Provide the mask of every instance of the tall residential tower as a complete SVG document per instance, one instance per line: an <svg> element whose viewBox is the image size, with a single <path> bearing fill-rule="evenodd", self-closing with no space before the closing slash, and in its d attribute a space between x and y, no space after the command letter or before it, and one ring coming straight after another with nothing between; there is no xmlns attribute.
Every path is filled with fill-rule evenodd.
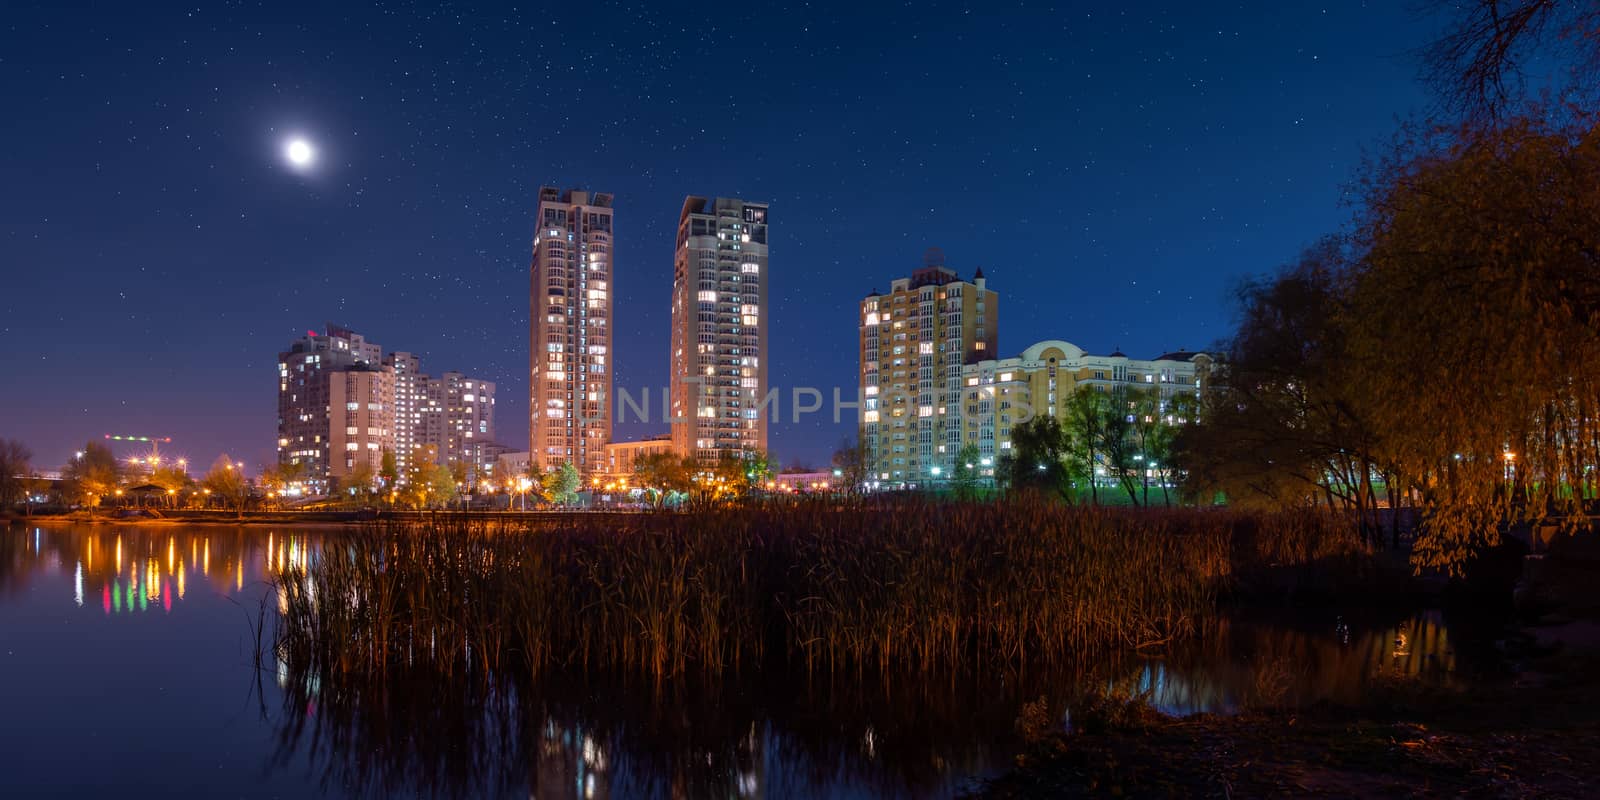
<svg viewBox="0 0 1600 800"><path fill-rule="evenodd" d="M861 302L860 321L862 410L860 436L868 451L869 479L892 485L931 481L949 473L963 440L962 409L963 366L996 357L998 293L987 288L981 267L970 281L960 279L955 271L944 266L942 252L937 248L928 249L923 268L892 282L889 293L872 292Z"/></svg>
<svg viewBox="0 0 1600 800"><path fill-rule="evenodd" d="M672 303L671 374L671 438L674 451L710 463L727 454L739 456L767 450L767 424L762 407L768 384L768 205L735 199L690 197L684 201L677 236Z"/></svg>
<svg viewBox="0 0 1600 800"><path fill-rule="evenodd" d="M541 187L531 267L530 304L530 457L547 470L570 460L585 477L605 470L605 447L613 430L610 339L612 250L612 194Z"/></svg>

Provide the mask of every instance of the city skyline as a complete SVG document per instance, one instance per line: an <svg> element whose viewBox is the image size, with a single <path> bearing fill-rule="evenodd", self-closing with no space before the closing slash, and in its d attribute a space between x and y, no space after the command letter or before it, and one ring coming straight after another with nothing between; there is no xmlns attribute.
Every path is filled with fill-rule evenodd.
<svg viewBox="0 0 1600 800"><path fill-rule="evenodd" d="M51 114L51 128L19 124L0 133L9 152L28 154L1 167L9 187L0 211L13 288L2 301L8 347L0 366L39 388L5 401L6 418L46 465L109 431L173 434L172 450L200 461L226 451L256 466L272 455L271 357L291 335L331 320L501 384L501 441L514 446L524 438L527 311L520 309L540 184L615 192L619 213L614 382L622 386L666 386L674 215L686 191L767 200L783 222L771 242L787 268L770 287L772 384L853 387L855 302L876 284L911 270L934 244L1011 291L999 352L1062 335L1092 352L1156 353L1205 349L1226 332L1232 283L1275 267L1346 216L1341 193L1367 147L1425 102L1409 52L1434 23L1393 9L1156 10L1115 14L1033 11L975 18L956 5L897 20L892 37L867 37L862 18L822 6L748 41L714 42L647 9L604 24L558 9L536 18L308 19L324 46L287 51L270 31L285 10L148 8L136 18L107 14L70 34L109 44L82 54L42 4L18 7L12 30L34 32L9 47L20 105ZM817 417L772 426L768 448L782 458L821 462L852 426ZM670 67L703 61L710 52L741 68L723 86ZM928 57L1014 39L995 61ZM732 111L749 136L705 122L711 110ZM613 439L662 433L661 425L619 424ZM472 90L461 88L469 52L485 60ZM547 93L546 74L576 74L567 93ZM759 86L773 98L760 112L739 101ZM848 70L819 54L858 53ZM361 59L339 59L334 42L349 42ZM1055 279L1070 292L1026 293ZM583 148L556 148L587 129ZM749 158L715 157L736 144ZM424 44L428 59L399 43Z"/></svg>

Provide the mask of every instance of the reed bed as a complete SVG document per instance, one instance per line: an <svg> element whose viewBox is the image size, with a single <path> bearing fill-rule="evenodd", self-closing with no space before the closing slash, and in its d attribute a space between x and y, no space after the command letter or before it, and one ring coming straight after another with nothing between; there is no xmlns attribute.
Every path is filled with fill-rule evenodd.
<svg viewBox="0 0 1600 800"><path fill-rule="evenodd" d="M636 674L658 679L690 672L712 675L777 658L814 672L851 670L934 671L982 661L1010 664L1067 662L1196 636L1240 573L1262 563L1306 563L1359 550L1359 540L1309 513L1255 516L1209 511L1078 508L1024 499L988 504L901 500L886 503L813 501L667 514L573 514L517 525L464 521L444 516L426 522L376 527L330 540L311 562L283 568L277 575L280 613L275 636L279 658L317 674L376 675L420 666L435 674L537 677L552 670Z"/></svg>

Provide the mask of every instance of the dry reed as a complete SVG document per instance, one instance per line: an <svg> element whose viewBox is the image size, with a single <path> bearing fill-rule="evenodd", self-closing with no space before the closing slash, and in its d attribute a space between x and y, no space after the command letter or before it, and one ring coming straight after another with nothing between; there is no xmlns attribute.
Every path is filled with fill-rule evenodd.
<svg viewBox="0 0 1600 800"><path fill-rule="evenodd" d="M443 516L427 522L378 527L330 540L316 559L278 574L281 613L275 641L280 659L318 673L381 675L391 669L422 666L437 674L534 678L550 670L611 671L661 678L693 671L710 675L775 658L816 670L941 670L980 660L1011 664L1065 662L1194 636L1242 570L1264 563L1306 564L1359 552L1359 542L1309 513L1250 517L1213 511L1078 508L1027 500L987 504L900 500L889 502L801 502L672 514L572 514L533 523L470 522Z"/></svg>

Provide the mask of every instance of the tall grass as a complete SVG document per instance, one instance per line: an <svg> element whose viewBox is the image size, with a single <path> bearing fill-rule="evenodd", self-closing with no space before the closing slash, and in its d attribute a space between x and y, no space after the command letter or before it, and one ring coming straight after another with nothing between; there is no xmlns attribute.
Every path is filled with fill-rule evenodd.
<svg viewBox="0 0 1600 800"><path fill-rule="evenodd" d="M1088 509L1031 501L979 504L903 500L890 503L805 502L678 514L562 516L516 525L449 519L372 528L328 542L318 559L279 571L278 657L316 673L380 675L392 669L420 666L443 675L496 675L527 679L552 671L605 671L662 678L689 672L712 675L777 658L812 671L945 669L980 660L1006 663L1061 662L1193 637L1240 573L1264 562L1302 564L1358 552L1360 543L1308 513L1250 517L1209 511Z"/></svg>

